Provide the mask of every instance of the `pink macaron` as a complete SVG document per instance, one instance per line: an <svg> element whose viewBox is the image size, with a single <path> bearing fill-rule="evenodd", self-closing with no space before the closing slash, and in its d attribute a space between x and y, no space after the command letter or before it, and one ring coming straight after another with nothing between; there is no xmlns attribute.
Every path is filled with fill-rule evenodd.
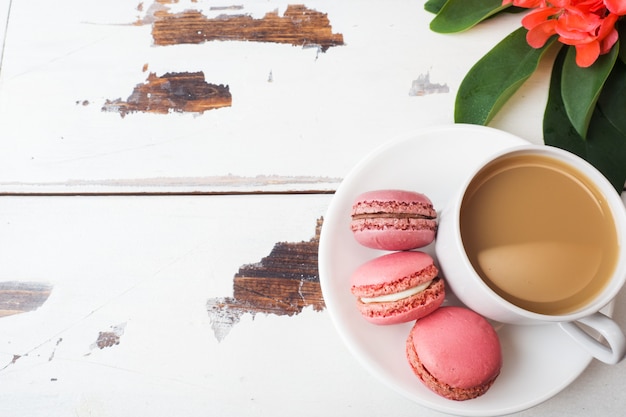
<svg viewBox="0 0 626 417"><path fill-rule="evenodd" d="M414 372L428 388L440 395L452 400L468 400L483 395L492 385L500 372L502 361L501 346L496 332L487 320L473 311L463 307L442 307L431 314L417 321L411 331L406 343L406 355Z"/></svg>
<svg viewBox="0 0 626 417"><path fill-rule="evenodd" d="M352 208L352 214L351 228L357 241L363 245L370 248L395 251L419 248L430 244L434 239L437 227L437 214L430 199L423 194L415 192L402 190L377 190L364 193L355 198Z"/></svg>
<svg viewBox="0 0 626 417"><path fill-rule="evenodd" d="M422 252L407 251L387 254L373 259L358 267L351 276L351 292L357 299L357 307L365 319L374 324L395 324L411 321L427 315L439 307L442 303L445 297L444 281L438 275L438 270L430 256Z"/></svg>

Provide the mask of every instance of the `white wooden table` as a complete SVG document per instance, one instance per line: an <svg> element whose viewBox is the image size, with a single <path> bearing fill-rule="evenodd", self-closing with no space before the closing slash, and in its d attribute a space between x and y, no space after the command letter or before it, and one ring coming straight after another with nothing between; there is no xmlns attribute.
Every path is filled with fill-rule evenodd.
<svg viewBox="0 0 626 417"><path fill-rule="evenodd" d="M0 416L258 416L271 415L360 416L364 415L437 416L441 414L410 402L369 375L344 348L326 311L315 298L316 281L294 266L287 272L298 286L311 285L313 295L265 301L243 297L238 283L269 268L276 249L286 247L309 252L316 244L316 228L340 182L354 164L384 141L422 127L451 122L455 92L467 69L500 38L517 27L517 16L497 20L457 37L431 34L422 1L306 1L307 14L326 13L332 34L342 34L343 44L325 48L264 41L223 40L165 46L154 44L152 23L163 13L201 12L209 24L245 15L260 23L270 15L284 18L290 2L249 0L234 4L200 0L147 2L72 0L60 2L13 0L0 3L0 38L3 49L0 71L0 311L6 315L0 318ZM622 389L626 363L610 367L594 361L580 378L555 397L519 416L554 416L619 415L626 404ZM122 113L106 103L132 103L132 93L150 87L150 73L162 81L169 75L201 72L207 85L228 86L232 103L201 112L171 110L167 115L143 109ZM492 125L539 144L548 70L542 68ZM622 292L616 303L615 317L626 328L626 295ZM438 89L417 96L414 82L427 76ZM26 296L33 304L16 303Z"/></svg>

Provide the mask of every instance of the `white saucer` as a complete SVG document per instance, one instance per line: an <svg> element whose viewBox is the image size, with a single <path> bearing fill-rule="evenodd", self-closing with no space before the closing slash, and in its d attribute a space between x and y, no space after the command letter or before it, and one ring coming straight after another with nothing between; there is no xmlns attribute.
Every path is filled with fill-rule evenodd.
<svg viewBox="0 0 626 417"><path fill-rule="evenodd" d="M405 357L405 342L412 324L389 326L376 326L365 321L357 311L354 298L349 289L349 276L358 265L383 253L359 245L354 239L349 226L352 201L361 192L377 189L396 188L412 190L426 194L439 211L445 206L455 190L476 164L495 152L528 142L507 133L486 127L470 125L449 125L420 131L408 137L395 140L375 150L352 170L339 187L324 219L319 248L319 269L321 285L326 306L340 335L354 356L372 373L392 388L421 405L446 413L469 416L487 416L507 414L527 409L552 397L574 381L593 359L556 325L534 326L501 325L497 327L503 351L503 366L499 377L487 393L476 399L459 402L445 399L428 390L412 372ZM423 249L434 257L434 244ZM451 294L445 301L449 304L457 304Z"/></svg>

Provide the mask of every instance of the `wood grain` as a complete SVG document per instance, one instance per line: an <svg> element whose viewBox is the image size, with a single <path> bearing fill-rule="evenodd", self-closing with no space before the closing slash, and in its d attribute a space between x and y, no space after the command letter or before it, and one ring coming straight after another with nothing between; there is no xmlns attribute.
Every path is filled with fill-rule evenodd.
<svg viewBox="0 0 626 417"><path fill-rule="evenodd" d="M223 297L211 299L207 303L207 308L212 321L212 326L218 340L222 339L244 313L256 314L260 313L291 316L299 313L306 307L311 307L316 311L322 311L325 307L319 281L318 264L318 254L319 238L323 219L317 219L315 236L310 241L294 242L277 242L269 254L258 263L242 266L234 276L232 297Z"/></svg>
<svg viewBox="0 0 626 417"><path fill-rule="evenodd" d="M297 46L319 46L322 51L334 46L343 45L343 34L333 34L327 14L312 10L303 5L289 5L283 16L279 16L277 12L270 12L260 19L256 19L248 15L222 15L215 18L208 18L195 9L173 14L166 10L155 10L152 30L153 41L157 45L196 44L211 41L243 41L268 42L289 44Z"/></svg>
<svg viewBox="0 0 626 417"><path fill-rule="evenodd" d="M3 317L33 311L40 307L48 298L52 290L51 286L45 283L29 282L19 282L10 281L6 282L0 282L0 317Z"/></svg>
<svg viewBox="0 0 626 417"><path fill-rule="evenodd" d="M137 84L132 93L126 101L119 99L106 101L101 110L119 112L123 117L132 112L141 112L165 114L172 112L186 112L201 113L208 110L231 106L232 102L232 97L228 86L206 83L203 71L196 72L168 73L158 77L155 73L150 73L146 83Z"/></svg>

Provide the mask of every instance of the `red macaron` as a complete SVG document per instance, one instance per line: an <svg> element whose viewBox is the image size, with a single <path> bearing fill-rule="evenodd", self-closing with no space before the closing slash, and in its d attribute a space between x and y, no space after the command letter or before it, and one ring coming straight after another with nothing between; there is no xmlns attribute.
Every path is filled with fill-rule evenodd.
<svg viewBox="0 0 626 417"><path fill-rule="evenodd" d="M442 307L431 314L417 321L411 331L406 342L406 354L410 365L414 372L428 388L440 395L449 399L458 401L471 399L483 395L492 385L500 372L502 361L501 347L497 334L492 326L484 318L473 311L463 307Z"/></svg>
<svg viewBox="0 0 626 417"><path fill-rule="evenodd" d="M430 199L423 194L411 191L390 189L370 191L357 196L353 202L351 228L357 241L363 245L370 248L395 251L415 249L428 245L433 241L437 228L437 214Z"/></svg>
<svg viewBox="0 0 626 417"><path fill-rule="evenodd" d="M351 276L351 292L357 299L357 307L365 319L374 324L395 324L411 321L427 315L439 307L442 303L445 297L444 281L438 275L438 268L434 265L432 257L425 253L413 251L406 251L387 254L373 259L358 267Z"/></svg>

